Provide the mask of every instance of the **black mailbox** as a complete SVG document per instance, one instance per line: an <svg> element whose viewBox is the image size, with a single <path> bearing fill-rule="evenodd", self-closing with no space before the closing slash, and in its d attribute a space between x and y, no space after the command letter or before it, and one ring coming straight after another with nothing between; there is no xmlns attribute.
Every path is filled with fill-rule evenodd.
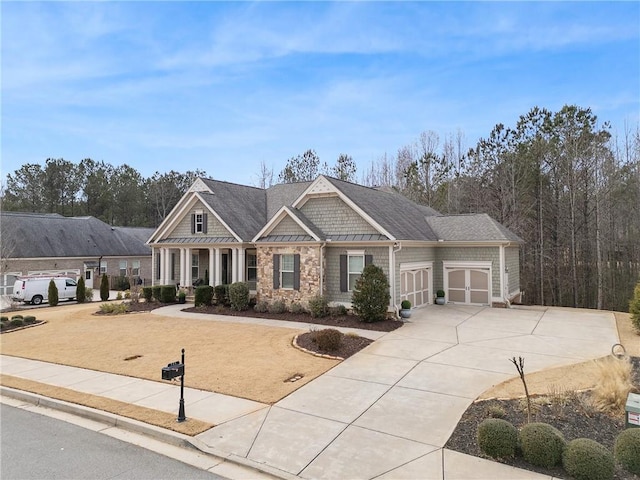
<svg viewBox="0 0 640 480"><path fill-rule="evenodd" d="M179 362L173 362L162 368L162 380L171 380L175 378L180 377L184 375L184 364Z"/></svg>

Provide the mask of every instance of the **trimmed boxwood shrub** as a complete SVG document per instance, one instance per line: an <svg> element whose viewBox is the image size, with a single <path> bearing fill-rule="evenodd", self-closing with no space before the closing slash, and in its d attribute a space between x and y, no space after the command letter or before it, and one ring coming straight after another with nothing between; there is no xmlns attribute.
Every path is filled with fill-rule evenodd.
<svg viewBox="0 0 640 480"><path fill-rule="evenodd" d="M175 285L162 285L160 292L160 301L163 303L171 303L175 302L176 298L176 289Z"/></svg>
<svg viewBox="0 0 640 480"><path fill-rule="evenodd" d="M356 281L352 297L352 303L354 312L366 322L372 322L385 320L390 300L389 286L388 279L381 268L373 264L368 264L364 269L360 278Z"/></svg>
<svg viewBox="0 0 640 480"><path fill-rule="evenodd" d="M154 288L146 286L148 287L143 287L142 290L143 297L146 301L147 302L151 302L153 299L153 289Z"/></svg>
<svg viewBox="0 0 640 480"><path fill-rule="evenodd" d="M195 288L194 295L194 303L196 307L203 306L207 306L212 304L214 288L208 285L202 285Z"/></svg>
<svg viewBox="0 0 640 480"><path fill-rule="evenodd" d="M58 289L53 279L51 279L49 283L48 290L48 302L50 306L57 306L59 302L59 294Z"/></svg>
<svg viewBox="0 0 640 480"><path fill-rule="evenodd" d="M156 301L160 301L161 297L161 285L155 285L153 286L152 287L152 296Z"/></svg>
<svg viewBox="0 0 640 480"><path fill-rule="evenodd" d="M262 301L258 301L254 307L254 311L261 313L265 313L269 311L269 305L267 301L261 300Z"/></svg>
<svg viewBox="0 0 640 480"><path fill-rule="evenodd" d="M214 286L215 300L218 305L228 305L229 297L229 285L224 284Z"/></svg>
<svg viewBox="0 0 640 480"><path fill-rule="evenodd" d="M614 449L614 454L615 458L620 465L628 471L637 475L640 475L640 428L628 428L619 434L616 439Z"/></svg>
<svg viewBox="0 0 640 480"><path fill-rule="evenodd" d="M77 283L76 292L76 299L78 303L84 303L86 299L86 288L84 278L85 277L81 276L80 277Z"/></svg>
<svg viewBox="0 0 640 480"><path fill-rule="evenodd" d="M9 321L9 318L6 316L0 316L0 321L1 323L5 323Z"/></svg>
<svg viewBox="0 0 640 480"><path fill-rule="evenodd" d="M566 442L561 432L551 425L544 423L530 423L521 428L519 437L521 450L525 460L533 465L547 468L551 468L561 463L563 450L565 448Z"/></svg>
<svg viewBox="0 0 640 480"><path fill-rule="evenodd" d="M13 318L9 323L10 326L13 327L19 327L24 325L24 320L21 318Z"/></svg>
<svg viewBox="0 0 640 480"><path fill-rule="evenodd" d="M562 459L564 468L567 473L578 480L609 480L613 478L614 472L614 459L612 453L605 447L599 443L593 440L585 438L581 438L570 441L567 445L563 453Z"/></svg>
<svg viewBox="0 0 640 480"><path fill-rule="evenodd" d="M31 315L29 315L24 317L24 323L27 324L31 324L36 322L36 317Z"/></svg>
<svg viewBox="0 0 640 480"><path fill-rule="evenodd" d="M275 314L285 313L287 310L285 302L281 300L275 300L269 305L268 309L269 313L277 313Z"/></svg>
<svg viewBox="0 0 640 480"><path fill-rule="evenodd" d="M325 329L314 332L313 339L321 351L331 352L339 349L342 344L342 340L343 334L339 331L335 329Z"/></svg>
<svg viewBox="0 0 640 480"><path fill-rule="evenodd" d="M247 284L243 282L235 282L229 286L229 299L232 310L242 311L247 309L249 305L249 301L250 293L249 288Z"/></svg>
<svg viewBox="0 0 640 480"><path fill-rule="evenodd" d="M301 303L295 302L291 304L290 308L290 312L294 314L302 314L306 313L306 311L304 307Z"/></svg>
<svg viewBox="0 0 640 480"><path fill-rule="evenodd" d="M108 278L106 274L103 274L102 279L101 277L100 292L100 297L102 301L107 301L109 298L109 283Z"/></svg>
<svg viewBox="0 0 640 480"><path fill-rule="evenodd" d="M328 306L328 301L326 297L318 294L312 297L309 301L309 310L312 317L317 318L325 317L329 313Z"/></svg>
<svg viewBox="0 0 640 480"><path fill-rule="evenodd" d="M503 419L489 418L482 421L478 427L477 434L478 445L482 452L493 458L506 458L515 456L518 444L518 432L516 427L511 423Z"/></svg>
<svg viewBox="0 0 640 480"><path fill-rule="evenodd" d="M18 319L22 319L24 318L23 315L18 314L11 316L11 320Z"/></svg>

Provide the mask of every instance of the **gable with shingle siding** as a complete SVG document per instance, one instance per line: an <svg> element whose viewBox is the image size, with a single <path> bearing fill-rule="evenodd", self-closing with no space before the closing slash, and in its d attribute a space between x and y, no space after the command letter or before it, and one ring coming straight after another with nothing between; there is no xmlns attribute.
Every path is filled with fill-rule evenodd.
<svg viewBox="0 0 640 480"><path fill-rule="evenodd" d="M197 211L201 211L207 214L207 231L206 236L211 237L233 237L232 233L209 211L208 207L204 206L201 202L197 202L183 217L175 228L171 231L167 237L168 239L175 238L198 237L203 235L203 233L192 233L191 220L191 215Z"/></svg>
<svg viewBox="0 0 640 480"><path fill-rule="evenodd" d="M375 234L380 233L367 222L341 199L337 196L333 197L314 198L307 201L301 209L304 215L326 235Z"/></svg>
<svg viewBox="0 0 640 480"><path fill-rule="evenodd" d="M305 230L301 228L299 224L289 216L285 216L270 232L269 235L309 235Z"/></svg>

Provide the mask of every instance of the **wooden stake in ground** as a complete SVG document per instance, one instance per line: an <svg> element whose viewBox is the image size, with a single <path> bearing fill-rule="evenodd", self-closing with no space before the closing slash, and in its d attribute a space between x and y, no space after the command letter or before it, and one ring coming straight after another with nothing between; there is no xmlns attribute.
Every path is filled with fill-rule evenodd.
<svg viewBox="0 0 640 480"><path fill-rule="evenodd" d="M524 357L518 357L518 361L515 360L517 358L513 357L509 360L513 363L517 370L524 386L527 403L527 423L531 423L531 404L530 397L525 379L524 372Z"/></svg>

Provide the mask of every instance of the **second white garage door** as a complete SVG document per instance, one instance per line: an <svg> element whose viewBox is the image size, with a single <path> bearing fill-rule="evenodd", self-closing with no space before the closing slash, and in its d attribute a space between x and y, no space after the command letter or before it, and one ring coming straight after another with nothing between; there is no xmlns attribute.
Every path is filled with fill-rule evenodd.
<svg viewBox="0 0 640 480"><path fill-rule="evenodd" d="M413 307L417 307L431 303L431 297L432 271L431 266L417 265L401 265L400 272L401 292L401 301L406 299L410 301Z"/></svg>
<svg viewBox="0 0 640 480"><path fill-rule="evenodd" d="M478 267L470 268L449 266L444 268L445 272L445 288L447 303L453 303L483 305L489 305L491 296L490 287L490 281L491 273L489 267Z"/></svg>

